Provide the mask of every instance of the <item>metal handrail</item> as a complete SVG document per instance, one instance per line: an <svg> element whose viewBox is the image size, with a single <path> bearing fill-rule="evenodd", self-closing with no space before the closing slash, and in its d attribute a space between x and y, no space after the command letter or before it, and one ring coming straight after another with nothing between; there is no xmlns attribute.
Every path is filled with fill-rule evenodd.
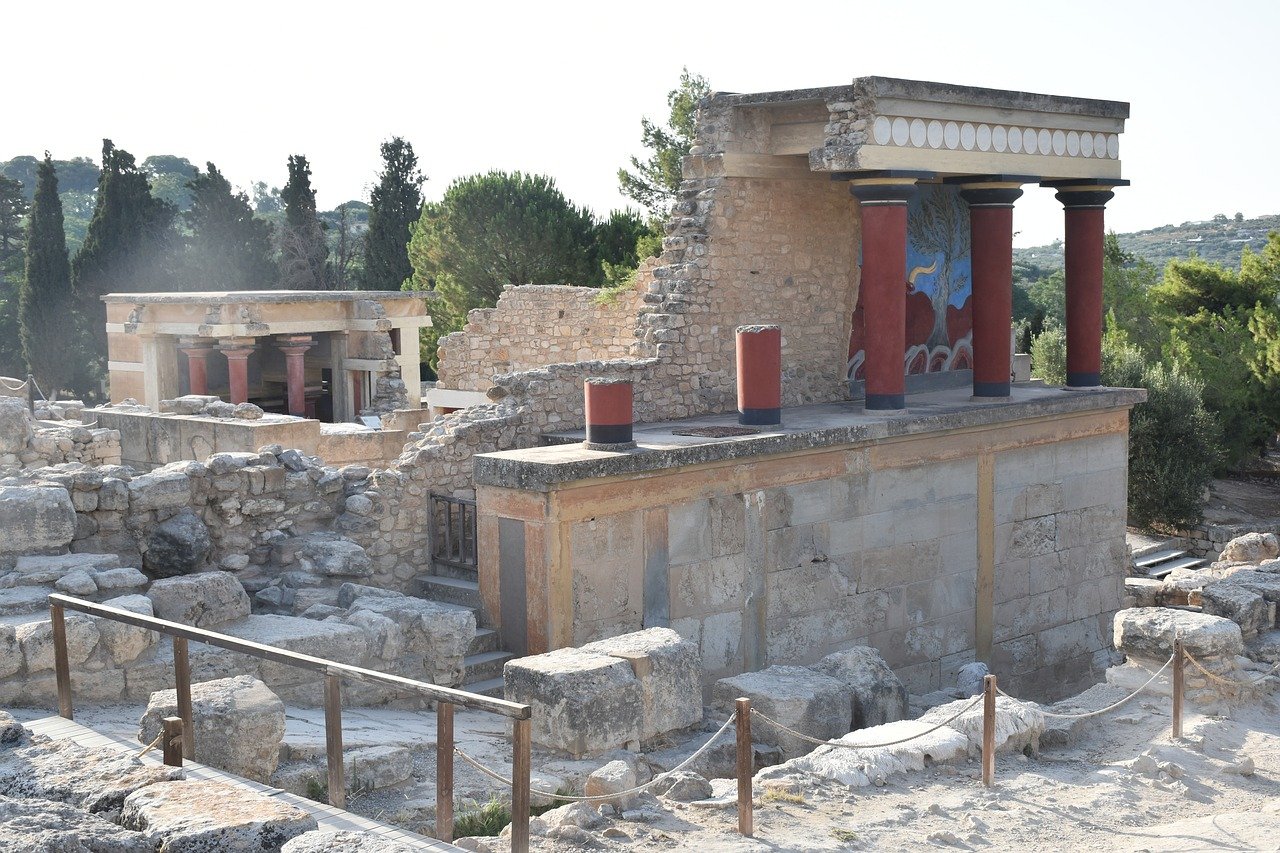
<svg viewBox="0 0 1280 853"><path fill-rule="evenodd" d="M415 692L437 702L437 834L444 842L453 840L453 711L455 704L501 715L513 719L512 853L526 853L528 838L531 732L531 706L446 687L308 655L60 594L48 595L54 644L55 670L60 717L73 719L71 680L65 625L65 609L166 634L173 639L175 680L178 714L183 720L183 757L194 758L194 732L190 685L189 640L325 674L324 704L330 805L345 809L341 725L341 681L344 677L358 682L379 684Z"/></svg>

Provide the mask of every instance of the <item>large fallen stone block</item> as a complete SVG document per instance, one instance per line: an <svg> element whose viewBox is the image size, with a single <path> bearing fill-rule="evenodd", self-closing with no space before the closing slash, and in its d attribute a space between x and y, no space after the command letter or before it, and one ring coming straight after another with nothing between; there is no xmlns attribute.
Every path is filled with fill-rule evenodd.
<svg viewBox="0 0 1280 853"><path fill-rule="evenodd" d="M0 490L0 554L20 555L65 550L72 540L76 530L76 514L68 490L54 486L2 486Z"/></svg>
<svg viewBox="0 0 1280 853"><path fill-rule="evenodd" d="M1280 557L1280 538L1273 533L1255 533L1248 533L1231 540L1224 548L1218 560L1224 562L1258 563Z"/></svg>
<svg viewBox="0 0 1280 853"><path fill-rule="evenodd" d="M369 643L364 633L355 627L335 621L319 621L297 617L273 615L254 615L240 621L223 626L223 631L234 636L283 649L352 665L363 665L367 662ZM260 678L276 691L286 686L299 685L315 689L309 694L318 700L323 679L312 671L287 664L264 660L259 664Z"/></svg>
<svg viewBox="0 0 1280 853"><path fill-rule="evenodd" d="M191 501L190 478L180 470L166 470L162 468L132 478L127 485L131 511L135 513L159 509L179 509L187 507Z"/></svg>
<svg viewBox="0 0 1280 853"><path fill-rule="evenodd" d="M893 776L922 770L928 765L958 762L968 756L970 743L967 737L954 729L943 727L930 732L934 725L918 721L903 720L850 732L839 738L840 746L828 745L819 747L810 753L760 771L755 778L757 782L803 782L806 775L836 780L851 787L864 787Z"/></svg>
<svg viewBox="0 0 1280 853"><path fill-rule="evenodd" d="M20 646L28 674L54 669L54 643L52 625L48 619L20 624L15 627L15 635ZM80 614L68 614L64 621L69 665L74 667L85 662L95 649L100 638L99 630L91 618Z"/></svg>
<svg viewBox="0 0 1280 853"><path fill-rule="evenodd" d="M641 740L642 690L629 663L621 659L574 649L561 649L554 652L507 661L504 670L504 695L507 700L532 705L531 738L540 745L578 757L636 744Z"/></svg>
<svg viewBox="0 0 1280 853"><path fill-rule="evenodd" d="M0 853L30 853L34 851L104 853L154 853L155 845L139 833L122 828L96 815L91 815L65 804L40 800L23 800L0 796Z"/></svg>
<svg viewBox="0 0 1280 853"><path fill-rule="evenodd" d="M1175 636L1181 636L1185 650L1194 656L1237 655L1243 650L1242 634L1239 626L1231 620L1216 616L1169 608L1132 608L1118 611L1113 619L1114 642L1117 649L1130 655L1163 661L1171 655Z"/></svg>
<svg viewBox="0 0 1280 853"><path fill-rule="evenodd" d="M152 602L155 614L158 618L203 628L210 628L248 616L250 612L250 600L242 585L233 575L222 571L211 571L159 580L152 584L147 593Z"/></svg>
<svg viewBox="0 0 1280 853"><path fill-rule="evenodd" d="M857 646L827 656L809 668L818 673L829 676L846 685L852 692L850 731L904 719L908 712L908 695L904 686L876 649L865 646Z"/></svg>
<svg viewBox="0 0 1280 853"><path fill-rule="evenodd" d="M173 853L212 853L216 851L278 851L289 839L317 828L316 820L305 811L266 794L214 781L178 781L160 783L135 792L126 799L121 814L121 825L140 831L159 849Z"/></svg>
<svg viewBox="0 0 1280 853"><path fill-rule="evenodd" d="M1203 613L1229 619L1239 626L1243 637L1248 637L1270 628L1274 620L1275 604L1269 604L1261 595L1235 582L1235 576L1209 584L1200 591L1200 601Z"/></svg>
<svg viewBox="0 0 1280 853"><path fill-rule="evenodd" d="M852 692L848 686L835 679L806 668L794 666L773 666L761 671L744 673L717 681L713 688L713 701L717 707L731 713L738 697L751 698L753 709L804 735L821 740L835 739L849 732ZM777 743L785 760L812 752L813 744L786 733L757 718L753 725L753 734L760 739Z"/></svg>
<svg viewBox="0 0 1280 853"><path fill-rule="evenodd" d="M157 526L147 536L146 547L143 555L145 571L153 578L167 578L195 573L203 567L212 548L212 544L208 529L202 520L187 508Z"/></svg>
<svg viewBox="0 0 1280 853"><path fill-rule="evenodd" d="M997 695L995 713L995 743L997 752L1011 750L1038 753L1040 736L1045 728L1045 717L1040 708L1032 703L1024 702ZM946 722L947 728L954 729L967 737L972 752L980 752L982 747L984 722L984 707L981 701L952 720L947 722L967 705L973 704L973 699L962 699L931 708L918 718L918 722L933 725Z"/></svg>
<svg viewBox="0 0 1280 853"><path fill-rule="evenodd" d="M37 799L63 802L92 813L99 813L110 819L116 814L127 797L139 789L170 780L183 778L183 770L176 768L143 764L136 756L109 749L83 747L69 740L52 741L42 737L33 737L30 745L0 752L0 795L24 799Z"/></svg>
<svg viewBox="0 0 1280 853"><path fill-rule="evenodd" d="M702 720L701 661L698 645L684 639L676 632L668 628L650 628L581 646L581 651L614 657L627 661L640 684L643 702L641 722L641 741L648 741L660 735L694 725Z"/></svg>
<svg viewBox="0 0 1280 853"><path fill-rule="evenodd" d="M413 757L408 747L391 745L376 745L344 751L343 757L345 785L352 791L371 791L398 785L412 777Z"/></svg>
<svg viewBox="0 0 1280 853"><path fill-rule="evenodd" d="M119 568L121 559L116 555L80 553L73 553L60 555L28 556L17 557L14 570L6 579L10 585L47 585L55 583L66 575L79 571L94 574L99 572Z"/></svg>
<svg viewBox="0 0 1280 853"><path fill-rule="evenodd" d="M331 534L313 534L305 538L305 542L297 551L297 561L301 570L325 577L367 577L373 574L372 562L364 548L354 541Z"/></svg>
<svg viewBox="0 0 1280 853"><path fill-rule="evenodd" d="M296 837L287 842L281 849L281 853L411 853L420 849L417 845L411 846L383 837L371 835L365 832L343 831L324 831L316 830Z"/></svg>
<svg viewBox="0 0 1280 853"><path fill-rule="evenodd" d="M262 682L250 676L237 677L194 683L191 687L195 749L195 760L240 776L266 783L275 769L285 730L285 708L283 702ZM148 744L161 733L163 717L177 715L176 690L164 690L153 693L140 723L139 742Z"/></svg>

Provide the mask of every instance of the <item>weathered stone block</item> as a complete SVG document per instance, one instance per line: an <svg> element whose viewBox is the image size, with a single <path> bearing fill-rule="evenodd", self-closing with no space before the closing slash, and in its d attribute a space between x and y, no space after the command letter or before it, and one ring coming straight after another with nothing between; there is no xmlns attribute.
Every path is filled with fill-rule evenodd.
<svg viewBox="0 0 1280 853"><path fill-rule="evenodd" d="M212 627L249 616L250 601L242 585L233 575L219 570L164 579L154 582L146 594L151 599L155 614L159 618L203 628Z"/></svg>
<svg viewBox="0 0 1280 853"><path fill-rule="evenodd" d="M1270 628L1274 617L1274 604L1269 605L1261 595L1241 585L1236 584L1233 577L1228 580L1211 583L1200 591L1202 613L1229 619L1239 625L1242 636L1247 637Z"/></svg>
<svg viewBox="0 0 1280 853"><path fill-rule="evenodd" d="M29 554L66 549L76 533L76 515L68 491L64 488L52 486L2 486L0 490L0 554Z"/></svg>
<svg viewBox="0 0 1280 853"><path fill-rule="evenodd" d="M908 711L908 695L904 686L876 649L866 646L856 646L849 649L829 655L810 667L813 671L831 677L845 685L852 693L849 731L905 719Z"/></svg>
<svg viewBox="0 0 1280 853"><path fill-rule="evenodd" d="M358 791L376 790L400 784L412 777L413 755L406 746L378 745L345 751L343 757L345 782L349 790Z"/></svg>
<svg viewBox="0 0 1280 853"><path fill-rule="evenodd" d="M266 783L275 770L285 729L285 705L263 682L249 675L232 678L193 683L191 689L196 760L242 777ZM140 723L139 742L148 744L160 733L163 717L177 715L176 690L164 690L153 693Z"/></svg>
<svg viewBox="0 0 1280 853"><path fill-rule="evenodd" d="M13 397L0 397L0 454L18 454L25 450L28 442L33 436L33 420L21 398Z"/></svg>
<svg viewBox="0 0 1280 853"><path fill-rule="evenodd" d="M144 568L153 578L165 578L188 574L199 571L213 547L207 526L190 510L183 511L155 527L148 537L144 554Z"/></svg>
<svg viewBox="0 0 1280 853"><path fill-rule="evenodd" d="M316 828L316 820L305 811L266 794L214 781L161 782L135 792L125 800L121 814L121 825L141 832L157 847L177 853L203 853L207 851L250 851L279 849L283 842Z"/></svg>
<svg viewBox="0 0 1280 853"><path fill-rule="evenodd" d="M128 484L130 499L130 510L135 513L151 510L164 509L178 509L188 506L191 500L190 480L186 474L179 471L159 470L134 477Z"/></svg>
<svg viewBox="0 0 1280 853"><path fill-rule="evenodd" d="M765 670L745 673L717 681L713 689L713 699L716 706L727 713L733 711L737 697L751 698L753 708L792 729L816 739L830 739L839 737L849 732L852 692L848 686L833 678L802 667L788 666L772 666ZM800 756L812 751L813 745L762 722L754 731L759 739L777 743L785 760Z"/></svg>
<svg viewBox="0 0 1280 853"><path fill-rule="evenodd" d="M1172 654L1174 637L1181 636L1185 650L1194 656L1237 655L1243 651L1241 628L1231 620L1211 615L1167 608L1132 608L1117 612L1114 618L1114 643L1117 649L1128 654L1162 661Z"/></svg>
<svg viewBox="0 0 1280 853"><path fill-rule="evenodd" d="M22 851L107 851L111 853L152 853L156 846L139 833L124 829L107 820L64 804L39 800L23 800L0 797L0 852L15 853Z"/></svg>
<svg viewBox="0 0 1280 853"><path fill-rule="evenodd" d="M641 740L646 741L665 733L694 725L702 720L701 659L697 645L685 640L670 628L652 628L584 645L580 651L614 657L627 661L640 684L643 703L641 722Z"/></svg>
<svg viewBox="0 0 1280 853"><path fill-rule="evenodd" d="M562 649L554 652L509 661L504 668L504 694L507 700L529 704L533 707L532 739L540 745L578 757L639 743L644 693L629 663L618 658L571 649Z"/></svg>
<svg viewBox="0 0 1280 853"><path fill-rule="evenodd" d="M102 648L117 666L133 661L158 641L159 634L141 627L133 626L107 619L92 617L98 629ZM147 616L154 616L151 600L144 595L132 594L105 600L104 604L134 613Z"/></svg>
<svg viewBox="0 0 1280 853"><path fill-rule="evenodd" d="M52 625L48 618L40 621L24 623L16 626L15 633L29 674L54 669L54 646ZM77 614L67 614L65 621L68 661L71 666L76 666L85 662L95 649L99 639L99 631L90 617Z"/></svg>
<svg viewBox="0 0 1280 853"><path fill-rule="evenodd" d="M385 596L370 595L358 598L352 603L350 614L373 613L389 618L399 627L403 640L399 664L402 674L415 678L424 678L437 684L456 685L462 682L462 661L476 636L475 614L468 609L405 595ZM371 642L381 629L375 629Z"/></svg>
<svg viewBox="0 0 1280 853"><path fill-rule="evenodd" d="M106 749L85 747L67 740L31 744L0 753L0 795L29 800L46 800L66 803L92 813L110 816L118 811L127 797L139 789L182 777L182 769L143 764L135 755Z"/></svg>
<svg viewBox="0 0 1280 853"><path fill-rule="evenodd" d="M1280 538L1273 533L1258 533L1254 532L1237 537L1226 544L1219 559L1224 562L1233 562L1256 563L1280 557Z"/></svg>

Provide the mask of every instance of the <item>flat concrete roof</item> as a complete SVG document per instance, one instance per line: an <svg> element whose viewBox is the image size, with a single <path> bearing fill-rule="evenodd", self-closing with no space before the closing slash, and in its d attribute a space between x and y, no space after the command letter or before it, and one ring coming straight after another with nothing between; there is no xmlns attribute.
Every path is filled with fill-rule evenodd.
<svg viewBox="0 0 1280 853"><path fill-rule="evenodd" d="M870 76L855 79L848 85L756 93L713 93L709 97L713 103L724 103L735 106L766 106L805 102L893 98L916 101L969 105L1050 113L1123 119L1129 117L1130 105L1126 102L1045 94L888 77Z"/></svg>
<svg viewBox="0 0 1280 853"><path fill-rule="evenodd" d="M314 291L263 290L259 291L158 292L112 293L101 296L102 301L109 303L148 304L269 303L312 302L346 302L362 300L396 300L434 298L434 292L428 291Z"/></svg>
<svg viewBox="0 0 1280 853"><path fill-rule="evenodd" d="M737 426L737 412L677 421L635 425L636 448L618 451L592 451L582 447L583 430L550 434L553 445L476 455L474 477L475 484L544 491L560 483L621 475L629 475L693 465L866 442L1050 416L1130 407L1147 399L1144 389L1104 389L1073 391L1032 383L1015 386L1008 401L975 402L968 387L913 394L907 398L908 410L897 413L866 412L860 401L822 404L783 409L781 428L761 427L758 434L723 438L676 435L674 431L700 427Z"/></svg>

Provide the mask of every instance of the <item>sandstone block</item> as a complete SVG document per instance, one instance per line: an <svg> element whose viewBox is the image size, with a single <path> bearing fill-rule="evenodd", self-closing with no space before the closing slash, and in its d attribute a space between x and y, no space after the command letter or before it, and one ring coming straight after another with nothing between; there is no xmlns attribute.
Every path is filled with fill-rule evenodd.
<svg viewBox="0 0 1280 853"><path fill-rule="evenodd" d="M148 537L144 554L144 568L153 578L165 578L197 572L203 565L212 547L208 529L195 513L187 509L160 524L153 529Z"/></svg>
<svg viewBox="0 0 1280 853"><path fill-rule="evenodd" d="M616 760L603 765L588 776L583 790L586 796L599 797L621 795L608 801L621 809L627 809L633 807L639 797L639 793L622 794L638 785L637 773L632 765L622 760Z"/></svg>
<svg viewBox="0 0 1280 853"><path fill-rule="evenodd" d="M343 757L345 782L349 789L355 791L376 790L400 784L411 778L413 767L412 753L406 746L378 745L345 751Z"/></svg>
<svg viewBox="0 0 1280 853"><path fill-rule="evenodd" d="M52 625L48 618L40 621L24 623L16 626L15 632L29 674L54 669L54 646ZM65 626L69 664L74 667L85 662L92 653L99 640L99 631L90 617L68 613L65 618Z"/></svg>
<svg viewBox="0 0 1280 853"><path fill-rule="evenodd" d="M118 592L124 590L139 589L147 585L148 579L142 572L135 568L127 567L99 570L93 573L94 580L101 593Z"/></svg>
<svg viewBox="0 0 1280 853"><path fill-rule="evenodd" d="M1227 580L1211 583L1200 591L1202 613L1230 619L1240 627L1242 636L1247 637L1270 628L1274 618L1274 604L1268 605L1262 596L1244 586L1234 583L1234 576Z"/></svg>
<svg viewBox="0 0 1280 853"><path fill-rule="evenodd" d="M676 632L668 628L651 628L581 646L581 651L614 657L627 661L640 684L642 694L641 741L648 741L659 735L694 725L702 720L701 661L698 645L684 639Z"/></svg>
<svg viewBox="0 0 1280 853"><path fill-rule="evenodd" d="M995 741L997 752L1007 750L1039 752L1039 735L1045 730L1045 717L1038 706L1002 696L996 696ZM984 712L982 703L978 703L946 726L968 737L971 752L980 752L983 738ZM970 698L936 706L921 715L917 722L933 725L944 722L974 700Z"/></svg>
<svg viewBox="0 0 1280 853"><path fill-rule="evenodd" d="M1222 562L1258 563L1280 557L1280 538L1272 533L1260 533L1254 532L1237 537L1226 544L1219 558Z"/></svg>
<svg viewBox="0 0 1280 853"><path fill-rule="evenodd" d="M345 538L322 535L312 535L297 552L297 558L302 570L326 577L368 577L373 573L371 560L364 548L355 542Z"/></svg>
<svg viewBox="0 0 1280 853"><path fill-rule="evenodd" d="M533 707L532 739L540 745L578 757L640 742L643 699L642 689L629 664L621 659L574 649L562 649L554 652L509 661L504 668L504 694L507 700L529 704Z"/></svg>
<svg viewBox="0 0 1280 853"><path fill-rule="evenodd" d="M305 811L266 794L214 781L179 781L158 783L133 793L125 800L121 814L121 825L142 832L157 848L176 853L202 853L216 851L268 851L278 849L285 841L317 828L316 820Z"/></svg>
<svg viewBox="0 0 1280 853"><path fill-rule="evenodd" d="M367 660L369 644L363 632L353 626L334 621L319 621L279 615L254 615L228 626L224 630L238 637L260 643L353 665L363 665ZM280 663L262 661L259 668L261 679L276 690L285 685L302 684L319 685L318 677L310 671Z"/></svg>
<svg viewBox="0 0 1280 853"><path fill-rule="evenodd" d="M81 570L76 570L65 575L57 580L54 585L57 591L65 594L82 598L94 595L98 592L98 588L93 578L88 572Z"/></svg>
<svg viewBox="0 0 1280 853"><path fill-rule="evenodd" d="M717 681L713 688L713 699L716 706L727 712L732 712L736 698L751 698L753 708L792 729L816 739L833 739L848 733L852 706L852 690L845 684L831 677L802 667L790 666L772 666L765 670L745 673ZM762 720L756 737L777 743L785 760L811 752L813 745L791 735L775 730Z"/></svg>
<svg viewBox="0 0 1280 853"><path fill-rule="evenodd" d="M16 558L13 576L15 584L52 584L64 576L73 572L84 571L96 574L98 570L107 570L120 566L120 558L115 555L80 553L39 556L24 556Z"/></svg>
<svg viewBox="0 0 1280 853"><path fill-rule="evenodd" d="M393 620L401 631L403 639L398 667L401 674L425 679L437 684L454 685L461 683L463 660L475 636L475 615L467 609L409 596L363 596L352 603L349 614L370 613L381 615Z"/></svg>
<svg viewBox="0 0 1280 853"><path fill-rule="evenodd" d="M116 665L121 665L136 659L159 640L159 634L147 629L97 617L91 617L98 628L101 646ZM151 600L144 595L132 594L105 600L104 604L141 615L154 616Z"/></svg>
<svg viewBox="0 0 1280 853"><path fill-rule="evenodd" d="M250 601L242 585L234 576L221 570L163 579L153 583L147 593L157 617L171 621L203 628L210 628L248 616L250 612Z"/></svg>
<svg viewBox="0 0 1280 853"><path fill-rule="evenodd" d="M1114 642L1117 649L1128 654L1162 661L1171 655L1175 636L1180 635L1186 651L1196 657L1218 655L1238 655L1244 650L1240 627L1231 620L1211 615L1167 608L1131 608L1117 612L1113 620Z"/></svg>
<svg viewBox="0 0 1280 853"><path fill-rule="evenodd" d="M856 646L847 650L830 654L809 668L816 672L831 677L845 685L852 692L851 713L848 731L896 721L906 718L908 709L907 691L892 669L887 665L876 649L865 646Z"/></svg>
<svg viewBox="0 0 1280 853"><path fill-rule="evenodd" d="M678 802L689 802L706 799L713 796L712 788L708 779L698 773L687 771L678 771L655 785L651 790L656 795Z"/></svg>
<svg viewBox="0 0 1280 853"><path fill-rule="evenodd" d="M266 783L275 770L285 729L285 705L262 681L250 676L238 677L194 683L191 687L195 746L195 760L240 776ZM176 690L163 690L152 694L140 726L139 742L148 744L160 733L162 718L177 714Z"/></svg>
<svg viewBox="0 0 1280 853"><path fill-rule="evenodd" d="M28 554L65 549L73 539L76 529L76 515L67 489L54 486L2 486L0 490L0 554Z"/></svg>

